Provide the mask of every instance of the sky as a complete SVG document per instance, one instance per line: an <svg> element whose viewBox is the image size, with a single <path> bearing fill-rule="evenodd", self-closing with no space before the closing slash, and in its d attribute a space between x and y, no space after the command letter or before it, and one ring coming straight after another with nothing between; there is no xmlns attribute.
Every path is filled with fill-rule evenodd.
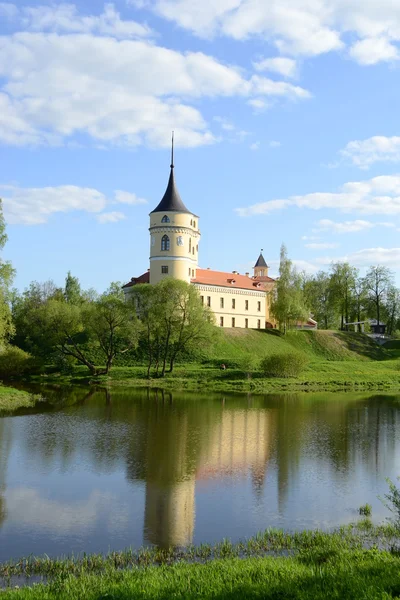
<svg viewBox="0 0 400 600"><path fill-rule="evenodd" d="M283 242L297 267L311 273L328 269L333 261L347 260L363 272L371 265L383 264L393 270L400 286L400 3L390 0L120 0L110 3L88 0L71 3L17 0L13 3L0 2L0 192L9 240L2 254L16 269L15 286L22 290L33 280L62 284L68 271L79 278L83 287L104 291L112 280L124 282L146 271L149 265L149 212L158 204L166 188L169 174L171 130L175 131L175 178L183 201L200 219L199 267L220 270L250 272L262 247L272 275L277 274L280 247Z"/></svg>

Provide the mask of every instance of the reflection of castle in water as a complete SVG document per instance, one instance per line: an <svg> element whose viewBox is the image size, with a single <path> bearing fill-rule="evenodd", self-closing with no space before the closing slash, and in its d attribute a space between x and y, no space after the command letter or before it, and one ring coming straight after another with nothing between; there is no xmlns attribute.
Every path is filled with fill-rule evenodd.
<svg viewBox="0 0 400 600"><path fill-rule="evenodd" d="M208 435L199 437L199 447L196 457L185 455L185 449L191 448L193 432L186 422L181 424L179 430L171 431L164 439L164 453L158 456L159 463L156 472L159 476L154 478L152 473L147 472L145 520L145 536L147 541L164 547L172 545L186 545L192 542L195 518L195 489L196 481L225 476L246 477L250 471L255 487L263 483L270 452L270 436L272 411L234 409L226 410L221 406L219 417L209 426ZM171 469L169 451L180 457ZM163 430L168 432L168 426Z"/></svg>

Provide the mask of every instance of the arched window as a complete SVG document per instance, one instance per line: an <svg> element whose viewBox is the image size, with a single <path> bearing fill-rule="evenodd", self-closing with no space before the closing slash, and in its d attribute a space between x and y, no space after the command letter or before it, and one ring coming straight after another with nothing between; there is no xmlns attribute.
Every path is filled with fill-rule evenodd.
<svg viewBox="0 0 400 600"><path fill-rule="evenodd" d="M191 238L189 238L189 254L191 251Z"/></svg>
<svg viewBox="0 0 400 600"><path fill-rule="evenodd" d="M161 245L161 250L164 251L169 251L170 249L170 240L168 236L166 235L165 234L162 238Z"/></svg>
<svg viewBox="0 0 400 600"><path fill-rule="evenodd" d="M169 217L166 215L165 214L162 218L161 222L164 223L169 223L170 221Z"/></svg>

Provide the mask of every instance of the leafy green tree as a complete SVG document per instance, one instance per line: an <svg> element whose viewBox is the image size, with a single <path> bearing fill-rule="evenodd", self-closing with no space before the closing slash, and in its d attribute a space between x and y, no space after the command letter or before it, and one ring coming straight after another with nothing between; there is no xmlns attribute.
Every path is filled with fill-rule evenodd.
<svg viewBox="0 0 400 600"><path fill-rule="evenodd" d="M15 271L10 262L0 259L0 344L2 345L14 332L10 307L10 301L11 297L10 292L10 286L14 277ZM3 250L8 239L6 231L6 227L3 214L1 198L0 200L0 251Z"/></svg>
<svg viewBox="0 0 400 600"><path fill-rule="evenodd" d="M354 278L353 289L353 309L354 313L352 319L357 322L362 321L366 319L367 313L368 297L364 279L358 276ZM361 325L358 326L359 332L361 329Z"/></svg>
<svg viewBox="0 0 400 600"><path fill-rule="evenodd" d="M337 313L329 274L320 270L319 272L312 276L305 276L303 280L303 289L305 302L311 313L313 318L318 322L318 327L322 329L328 329L332 327L336 324L336 319Z"/></svg>
<svg viewBox="0 0 400 600"><path fill-rule="evenodd" d="M151 286L147 285L139 286L134 290L134 298L140 319L143 325L143 341L147 351L148 361L148 375L152 365L156 368L156 373L163 377L167 371L172 372L177 358L184 353L203 350L210 344L215 334L214 317L211 311L202 305L198 292L193 286L183 281L167 278L157 284Z"/></svg>
<svg viewBox="0 0 400 600"><path fill-rule="evenodd" d="M72 276L71 272L68 271L65 282L64 295L66 302L73 304L77 304L77 305L81 304L83 300L83 296L79 280L77 277Z"/></svg>
<svg viewBox="0 0 400 600"><path fill-rule="evenodd" d="M400 319L400 291L394 286L392 285L387 289L386 300L384 307L384 311L387 327L387 331L388 335L392 335L398 328L398 326Z"/></svg>
<svg viewBox="0 0 400 600"><path fill-rule="evenodd" d="M383 266L380 265L376 266L371 266L368 271L364 279L365 288L369 302L374 311L378 324L380 323L382 310L386 300L388 292L393 284L393 274L391 270Z"/></svg>
<svg viewBox="0 0 400 600"><path fill-rule="evenodd" d="M330 279L333 297L334 297L340 316L340 327L343 331L345 328L345 323L350 322L350 313L354 304L354 299L353 294L355 282L358 275L358 270L346 263L342 263L338 262L331 265L331 277Z"/></svg>
<svg viewBox="0 0 400 600"><path fill-rule="evenodd" d="M274 292L274 296L271 305L271 313L279 324L279 328L285 332L299 321L303 321L307 319L309 314L303 292L301 276L293 266L292 261L288 258L286 247L282 243L280 254L280 258L279 277Z"/></svg>
<svg viewBox="0 0 400 600"><path fill-rule="evenodd" d="M107 291L100 296L95 302L88 303L82 308L83 318L83 323L91 340L93 340L99 348L105 361L105 367L101 374L108 374L116 357L137 347L140 331L140 324L131 304L125 302L124 296L120 283L112 283Z"/></svg>

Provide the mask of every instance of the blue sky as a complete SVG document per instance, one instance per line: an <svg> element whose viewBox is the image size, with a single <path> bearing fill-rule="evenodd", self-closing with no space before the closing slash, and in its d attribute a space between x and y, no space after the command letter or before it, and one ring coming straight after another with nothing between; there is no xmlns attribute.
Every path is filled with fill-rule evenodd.
<svg viewBox="0 0 400 600"><path fill-rule="evenodd" d="M85 286L104 290L110 281L126 281L149 268L148 214L162 198L168 179L170 134L175 129L177 186L187 207L201 217L200 266L223 270L250 271L261 247L274 275L282 241L299 268L312 272L329 268L331 261L346 260L363 270L373 263L390 266L400 284L400 151L399 112L400 4L389 0L223 0L122 0L104 4L90 0L67 4L34 0L0 4L0 191L10 239L3 254L17 268L16 286L22 290L32 280L54 279L60 285L69 269Z"/></svg>

